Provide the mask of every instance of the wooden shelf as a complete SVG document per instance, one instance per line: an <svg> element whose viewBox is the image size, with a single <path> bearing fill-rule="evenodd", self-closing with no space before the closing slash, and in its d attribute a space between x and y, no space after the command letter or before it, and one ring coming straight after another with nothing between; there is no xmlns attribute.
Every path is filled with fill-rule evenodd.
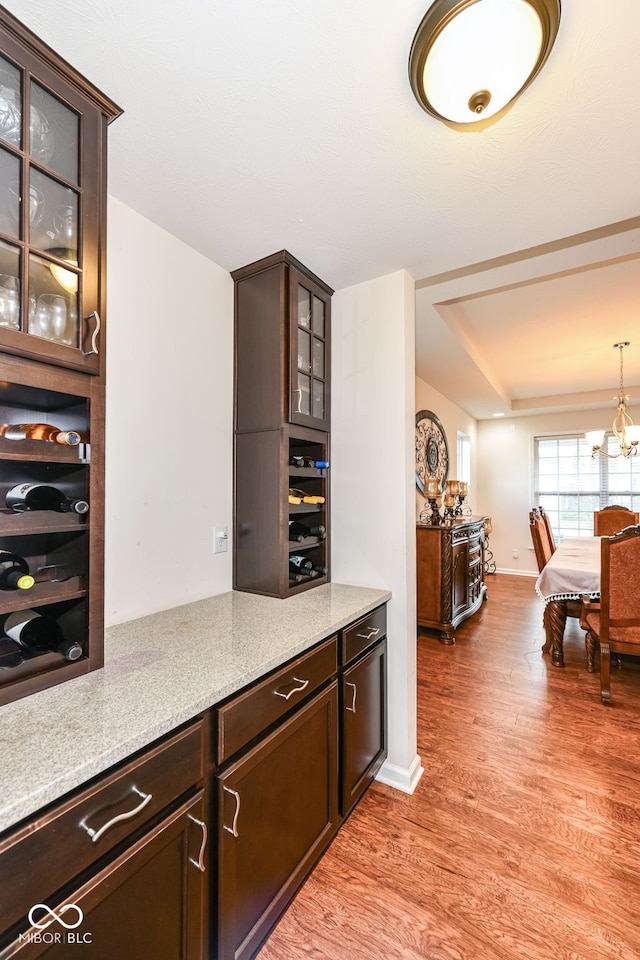
<svg viewBox="0 0 640 960"><path fill-rule="evenodd" d="M3 613L26 609L34 609L41 606L79 598L87 595L87 581L85 576L75 576L63 581L48 581L36 584L28 590L2 591L1 597Z"/></svg>
<svg viewBox="0 0 640 960"><path fill-rule="evenodd" d="M77 464L88 463L90 459L90 444L80 444L76 446L67 446L53 442L38 440L9 440L0 436L0 460L31 461Z"/></svg>
<svg viewBox="0 0 640 960"><path fill-rule="evenodd" d="M27 511L19 513L8 510L0 510L0 536L16 536L65 532L74 533L82 533L88 529L88 524L86 519L75 513L60 513L53 511Z"/></svg>

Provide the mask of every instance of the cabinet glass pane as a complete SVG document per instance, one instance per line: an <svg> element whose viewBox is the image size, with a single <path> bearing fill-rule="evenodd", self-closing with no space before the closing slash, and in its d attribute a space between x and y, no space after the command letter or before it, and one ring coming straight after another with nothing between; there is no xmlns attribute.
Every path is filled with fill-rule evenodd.
<svg viewBox="0 0 640 960"><path fill-rule="evenodd" d="M0 326L9 327L15 329L20 329L20 252L7 244L0 243Z"/></svg>
<svg viewBox="0 0 640 960"><path fill-rule="evenodd" d="M78 336L77 276L73 273L47 261L32 255L29 261L29 318L28 333L48 340L78 346Z"/></svg>
<svg viewBox="0 0 640 960"><path fill-rule="evenodd" d="M311 328L311 292L300 285L298 287L298 325L307 329Z"/></svg>
<svg viewBox="0 0 640 960"><path fill-rule="evenodd" d="M324 337L325 333L325 304L319 297L315 296L313 298L313 330L315 334Z"/></svg>
<svg viewBox="0 0 640 960"><path fill-rule="evenodd" d="M311 338L310 334L299 328L298 335L298 352L297 365L300 370L307 373L311 373Z"/></svg>
<svg viewBox="0 0 640 960"><path fill-rule="evenodd" d="M3 57L0 57L0 137L14 146L20 148L21 142L22 105L20 71L12 64Z"/></svg>
<svg viewBox="0 0 640 960"><path fill-rule="evenodd" d="M325 374L324 370L325 348L324 341L313 338L313 376L324 378Z"/></svg>
<svg viewBox="0 0 640 960"><path fill-rule="evenodd" d="M54 171L71 182L78 184L79 120L78 115L34 82L31 87L30 155L40 163L49 167Z"/></svg>
<svg viewBox="0 0 640 960"><path fill-rule="evenodd" d="M0 231L16 238L20 237L20 160L0 147Z"/></svg>
<svg viewBox="0 0 640 960"><path fill-rule="evenodd" d="M317 418L323 419L325 414L324 393L324 383L321 381L313 380L313 416Z"/></svg>
<svg viewBox="0 0 640 960"><path fill-rule="evenodd" d="M311 382L310 377L300 373L298 375L297 401L296 413L310 415L311 404L310 400L311 394L310 390Z"/></svg>
<svg viewBox="0 0 640 960"><path fill-rule="evenodd" d="M77 265L78 255L77 247L78 239L78 197L75 192L32 167L31 176L31 199L32 215L30 215L30 244L55 256L69 261Z"/></svg>

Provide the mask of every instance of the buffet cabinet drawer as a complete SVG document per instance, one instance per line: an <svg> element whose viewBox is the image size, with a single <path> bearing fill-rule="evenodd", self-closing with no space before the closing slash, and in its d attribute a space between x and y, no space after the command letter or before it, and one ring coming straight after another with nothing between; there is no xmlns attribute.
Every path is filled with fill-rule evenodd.
<svg viewBox="0 0 640 960"><path fill-rule="evenodd" d="M199 720L115 770L100 777L93 783L0 839L0 885L12 895L0 897L0 930L7 930L25 917L40 896L49 896L133 834L202 779L204 774L203 721ZM34 891L40 891L35 902Z"/></svg>
<svg viewBox="0 0 640 960"><path fill-rule="evenodd" d="M341 665L348 663L386 635L386 606L381 606L345 629L342 634L341 651Z"/></svg>
<svg viewBox="0 0 640 960"><path fill-rule="evenodd" d="M215 707L213 713L216 726L216 763L222 764L293 709L335 675L337 671L337 637L333 636L256 684L236 694L227 703Z"/></svg>

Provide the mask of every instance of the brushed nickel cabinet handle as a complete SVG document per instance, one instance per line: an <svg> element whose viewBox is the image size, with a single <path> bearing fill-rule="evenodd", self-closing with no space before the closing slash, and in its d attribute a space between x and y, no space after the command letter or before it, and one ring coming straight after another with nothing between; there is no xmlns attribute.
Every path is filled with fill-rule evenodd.
<svg viewBox="0 0 640 960"><path fill-rule="evenodd" d="M125 821L134 817L144 809L148 805L152 798L152 794L144 794L134 786L131 791L144 799L133 809L125 813L116 816L106 822L103 826L96 830L88 826L85 819L80 821L80 825L87 833L91 838L92 842L95 843L112 827L119 822Z"/></svg>
<svg viewBox="0 0 640 960"><path fill-rule="evenodd" d="M301 406L302 394L302 388L296 388L293 392L298 395L298 399L297 408L294 412L302 414Z"/></svg>
<svg viewBox="0 0 640 960"><path fill-rule="evenodd" d="M91 349L87 351L82 350L83 356L98 355L97 339L101 326L101 322L100 317L97 311L93 311L85 320L87 322L93 318L95 319L95 324L93 332L91 336Z"/></svg>
<svg viewBox="0 0 640 960"><path fill-rule="evenodd" d="M345 685L353 688L353 692L352 703L351 707L345 707L346 711L351 712L355 714L356 712L356 706L357 688L355 683L347 682L345 680Z"/></svg>
<svg viewBox="0 0 640 960"><path fill-rule="evenodd" d="M198 858L198 861L190 857L188 861L198 868L201 872L205 872L204 856L207 843L208 833L206 824L189 813L188 817L192 822L200 827L202 831L202 840Z"/></svg>
<svg viewBox="0 0 640 960"><path fill-rule="evenodd" d="M274 695L278 696L288 701L292 695L299 692L303 691L309 684L309 680L301 680L294 676L293 679L299 686L295 687L290 690L288 694L285 694L276 690L274 691Z"/></svg>
<svg viewBox="0 0 640 960"><path fill-rule="evenodd" d="M374 637L380 632L380 628L372 628L368 634L364 634L360 633L357 634L358 638L364 639L368 641Z"/></svg>
<svg viewBox="0 0 640 960"><path fill-rule="evenodd" d="M240 809L240 796L238 792L223 785L223 790L232 795L235 799L235 803L236 803L234 815L231 827L230 827L223 823L224 830L232 834L237 839L239 835L237 829L237 822Z"/></svg>

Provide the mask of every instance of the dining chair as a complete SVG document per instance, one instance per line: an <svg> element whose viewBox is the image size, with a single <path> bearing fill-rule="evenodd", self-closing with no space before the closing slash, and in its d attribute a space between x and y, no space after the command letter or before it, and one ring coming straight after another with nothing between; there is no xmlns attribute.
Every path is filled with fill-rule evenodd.
<svg viewBox="0 0 640 960"><path fill-rule="evenodd" d="M555 540L549 516L541 505L537 509L545 524L549 547L551 548L551 553L555 552L556 546Z"/></svg>
<svg viewBox="0 0 640 960"><path fill-rule="evenodd" d="M529 514L530 531L532 539L536 560L539 572L541 572L555 550L555 543L552 535L549 534L550 526L543 515L541 515L540 508L533 508Z"/></svg>
<svg viewBox="0 0 640 960"><path fill-rule="evenodd" d="M530 531L539 572L540 573L555 551L555 543L549 519L542 507L533 507L529 514ZM545 632L546 639L542 652L549 652L552 644L552 638L550 625L547 619L548 610L545 605L543 616L543 625ZM580 600L568 599L566 605L567 617L579 619L581 612L581 604ZM587 644L587 655L589 649Z"/></svg>
<svg viewBox="0 0 640 960"><path fill-rule="evenodd" d="M601 595L599 604L583 596L580 624L587 632L587 649L591 648L591 653L600 646L600 676L601 700L604 705L611 705L610 676L610 653L640 655L640 524L625 529L613 536L601 538Z"/></svg>
<svg viewBox="0 0 640 960"><path fill-rule="evenodd" d="M638 512L633 512L622 506L618 505L610 505L599 511L594 511L594 535L609 537L629 526L638 524L640 520L640 516Z"/></svg>

